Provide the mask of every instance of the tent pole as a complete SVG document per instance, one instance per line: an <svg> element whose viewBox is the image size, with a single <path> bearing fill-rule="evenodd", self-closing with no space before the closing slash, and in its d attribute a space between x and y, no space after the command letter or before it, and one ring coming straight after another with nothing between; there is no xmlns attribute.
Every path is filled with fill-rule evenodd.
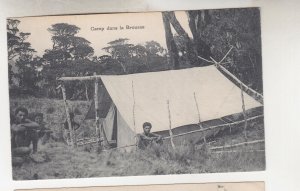
<svg viewBox="0 0 300 191"><path fill-rule="evenodd" d="M70 134L70 138L71 144L72 147L76 147L76 142L73 141L76 141L76 136L74 132L73 133L73 129L70 117L69 109L66 96L66 92L65 87L63 82L61 85L62 94L63 96L63 100L65 108L65 109L67 120L69 130Z"/></svg>
<svg viewBox="0 0 300 191"><path fill-rule="evenodd" d="M169 130L171 145L174 150L175 150L175 145L173 139L173 134L171 128L172 124L171 123L171 116L169 104L169 100L167 100L168 112L169 116L168 114L169 120Z"/></svg>
<svg viewBox="0 0 300 191"><path fill-rule="evenodd" d="M242 105L244 120L245 120L244 127L244 136L247 141L247 117L245 109L244 97L243 93L242 84L240 84L241 88L241 95Z"/></svg>
<svg viewBox="0 0 300 191"><path fill-rule="evenodd" d="M134 127L135 141L136 147L137 145L137 140L138 142L137 137L136 129L135 114L135 99L134 88L134 84L132 80L132 88L133 102L133 110L132 108L133 116L133 123Z"/></svg>
<svg viewBox="0 0 300 191"><path fill-rule="evenodd" d="M204 129L203 128L201 121L200 113L197 100L195 91L194 93L194 97L197 110L198 114L199 124L200 129ZM206 143L206 134L204 131L204 138L203 138L205 145Z"/></svg>
<svg viewBox="0 0 300 191"><path fill-rule="evenodd" d="M96 135L98 140L97 143L100 144L101 142L101 137L99 129L100 122L99 115L99 102L98 97L99 83L97 78L95 78L95 90L94 94L95 110L95 125ZM94 73L94 76L96 76L96 73Z"/></svg>

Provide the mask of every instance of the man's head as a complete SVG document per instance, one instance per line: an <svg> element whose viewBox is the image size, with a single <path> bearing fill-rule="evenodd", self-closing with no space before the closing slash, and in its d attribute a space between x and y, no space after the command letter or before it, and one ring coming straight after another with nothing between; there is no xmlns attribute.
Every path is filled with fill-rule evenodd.
<svg viewBox="0 0 300 191"><path fill-rule="evenodd" d="M18 123L20 123L25 122L23 121L27 118L28 114L28 110L27 109L23 107L20 107L16 109L15 112L15 118Z"/></svg>
<svg viewBox="0 0 300 191"><path fill-rule="evenodd" d="M43 121L43 113L36 113L34 119L35 122L39 124L41 124Z"/></svg>
<svg viewBox="0 0 300 191"><path fill-rule="evenodd" d="M143 125L143 129L145 134L149 134L151 130L152 126L153 125L149 122L145 122Z"/></svg>

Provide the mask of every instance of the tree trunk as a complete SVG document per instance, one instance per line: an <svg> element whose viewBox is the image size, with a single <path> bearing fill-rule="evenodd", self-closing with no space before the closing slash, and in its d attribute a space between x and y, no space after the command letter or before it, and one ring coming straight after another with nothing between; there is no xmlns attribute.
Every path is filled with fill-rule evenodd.
<svg viewBox="0 0 300 191"><path fill-rule="evenodd" d="M193 64L197 61L195 51L194 51L192 42L188 35L179 22L176 17L174 12L167 12L166 14L170 22L175 30L178 34L179 35L183 37L185 41L185 48L187 52L187 61L189 64Z"/></svg>
<svg viewBox="0 0 300 191"><path fill-rule="evenodd" d="M165 30L166 42L169 55L169 63L173 64L174 69L179 69L179 57L178 52L173 36L171 29L171 27L169 19L167 15L167 12L162 12L163 21Z"/></svg>
<svg viewBox="0 0 300 191"><path fill-rule="evenodd" d="M196 50L198 56L200 56L206 59L209 59L212 55L209 47L202 38L204 29L206 28L210 21L210 15L208 10L204 10L202 11L187 11L188 18L189 22L189 26L192 33ZM205 65L208 64L201 61L199 62L202 62L201 65Z"/></svg>

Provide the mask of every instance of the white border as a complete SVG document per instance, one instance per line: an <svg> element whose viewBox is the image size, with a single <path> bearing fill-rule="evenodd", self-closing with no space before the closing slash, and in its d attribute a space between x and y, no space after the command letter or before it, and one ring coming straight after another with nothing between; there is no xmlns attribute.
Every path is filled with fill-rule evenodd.
<svg viewBox="0 0 300 191"><path fill-rule="evenodd" d="M0 5L0 85L2 92L0 99L2 103L0 108L1 118L0 149L1 153L0 164L0 190L9 191L19 188L77 187L86 186L115 185L130 185L180 183L217 182L258 181L266 181L266 191L287 190L297 190L297 181L300 177L300 156L299 152L300 144L299 104L300 92L300 20L300 1L294 0L287 1L281 0L244 1L232 0L184 0L109 0L23 0L1 0ZM224 173L189 175L173 175L138 177L124 177L77 179L46 180L30 181L12 181L11 175L9 127L9 114L7 64L6 41L6 17L12 17L42 15L69 14L113 12L126 12L172 10L183 10L217 8L250 7L261 7L262 35L262 44L265 109L266 147L267 170L263 172L231 173Z"/></svg>

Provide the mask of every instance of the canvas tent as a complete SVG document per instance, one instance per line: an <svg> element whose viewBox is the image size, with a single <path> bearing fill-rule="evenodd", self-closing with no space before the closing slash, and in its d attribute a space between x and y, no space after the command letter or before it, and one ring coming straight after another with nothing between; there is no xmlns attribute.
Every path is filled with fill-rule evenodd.
<svg viewBox="0 0 300 191"><path fill-rule="evenodd" d="M186 69L134 74L124 75L100 75L103 84L99 89L98 99L99 109L99 113L106 136L108 140L116 140L118 147L135 144L135 135L143 131L142 126L144 122L150 122L152 125L152 132L157 132L164 135L169 135L169 129L170 125L175 134L194 130L200 126L196 125L201 121L203 124L218 123L217 119L242 112L241 89L224 76L214 65L209 66ZM249 110L263 105L245 93L243 95L245 109ZM95 118L93 107L87 114L87 118Z"/></svg>

